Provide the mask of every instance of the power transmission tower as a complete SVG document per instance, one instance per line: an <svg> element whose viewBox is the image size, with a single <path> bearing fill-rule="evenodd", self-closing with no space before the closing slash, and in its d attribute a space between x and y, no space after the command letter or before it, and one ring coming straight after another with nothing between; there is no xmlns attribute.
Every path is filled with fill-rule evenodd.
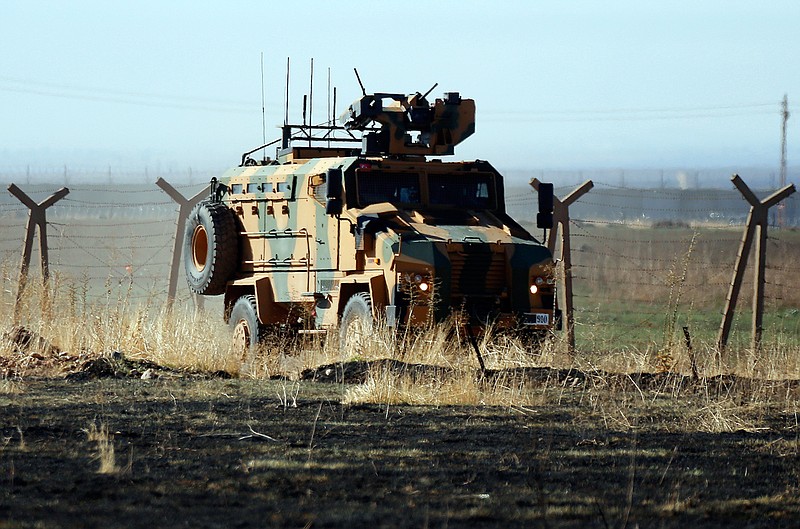
<svg viewBox="0 0 800 529"><path fill-rule="evenodd" d="M781 148L780 182L780 188L786 187L787 163L787 122L789 117L788 104L788 97L785 93L782 103L782 125ZM784 204L778 204L778 227L783 228L785 223Z"/></svg>

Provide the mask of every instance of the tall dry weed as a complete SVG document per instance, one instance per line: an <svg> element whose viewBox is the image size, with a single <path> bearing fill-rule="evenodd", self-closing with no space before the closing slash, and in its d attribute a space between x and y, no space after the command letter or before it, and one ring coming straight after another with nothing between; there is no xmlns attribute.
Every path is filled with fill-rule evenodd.
<svg viewBox="0 0 800 529"><path fill-rule="evenodd" d="M342 385L343 403L371 402L387 405L401 404L522 406L557 405L566 400L584 406L587 411L604 417L610 427L632 428L636 417L663 412L662 402L693 402L692 406L673 404L682 416L675 420L688 421L709 432L758 428L760 411L775 406L790 414L798 411L798 391L780 380L800 378L800 349L786 342L756 350L731 348L720 364L715 347L699 342L694 345L699 377L689 393L681 375L691 374L688 356L680 340L671 344L671 374L660 387L638 387L633 378L620 384L618 375L658 371L657 356L663 345L654 342L649 346L608 348L599 336L593 339L591 329L582 329L589 345L573 357L568 354L564 336L558 333L536 344L491 329L477 341L489 376L482 375L477 357L456 318L419 330L403 329L400 333L379 322L358 351L342 351L335 330L329 337L276 335L265 343L245 376L260 378L282 375L297 378L305 370L323 365L363 362L368 365L365 383ZM230 333L216 312L197 311L190 303L176 303L171 310L164 307L161 292L142 302L135 302L126 282L109 283L104 297L89 297L85 282L55 275L47 290L37 289L36 282L30 280L18 322L67 353L76 354L87 351L105 355L117 350L130 358L148 360L167 366L195 370L241 372L241 360L230 355ZM734 374L756 380L735 395L719 393L711 377ZM0 320L6 329L12 327L14 290L6 284L1 294ZM553 370L544 380L528 377L532 369ZM1 356L13 355L11 344L1 341ZM281 396L285 406L298 397L289 392ZM13 394L16 386L7 382L1 393ZM582 374L571 378L558 375L558 370ZM108 460L114 443L104 448Z"/></svg>
<svg viewBox="0 0 800 529"><path fill-rule="evenodd" d="M15 290L9 289L4 294L0 311L0 322L6 331L16 325L44 338L49 344L70 355L94 354L99 355L119 351L131 358L150 360L165 366L210 370L237 370L229 354L229 336L224 325L220 325L218 315L195 310L191 304L176 302L171 309L164 305L163 296L156 292L144 302L133 301L129 283L108 284L106 296L90 299L87 295L85 281L67 279L55 274L53 279L46 288L39 283L30 280L15 319L14 306ZM8 348L12 345L4 341L2 346ZM44 310L41 302L46 299Z"/></svg>
<svg viewBox="0 0 800 529"><path fill-rule="evenodd" d="M95 459L99 461L99 468L97 472L101 474L115 474L120 472L121 470L117 465L113 441L113 437L109 432L108 427L105 423L101 423L99 428L95 422L92 422L87 429L83 430L87 437L87 442L92 442L96 444L96 452Z"/></svg>

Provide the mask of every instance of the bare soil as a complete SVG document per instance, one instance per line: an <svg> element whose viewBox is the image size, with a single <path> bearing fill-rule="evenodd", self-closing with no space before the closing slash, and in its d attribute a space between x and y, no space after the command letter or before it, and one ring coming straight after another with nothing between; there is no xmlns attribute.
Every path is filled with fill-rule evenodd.
<svg viewBox="0 0 800 529"><path fill-rule="evenodd" d="M761 406L751 428L725 433L705 433L683 419L674 402L629 409L628 427L593 403L585 390L587 374L541 370L530 373L530 381L540 380L549 402L527 407L341 405L343 393L364 374L364 365L327 366L306 374L306 381L228 379L224 374L187 374L117 358L90 359L72 369L69 377L0 379L0 528L113 527L651 527L796 527L800 514L800 433L795 412ZM644 403L664 399L656 388L686 381L648 376L625 379L638 388ZM108 427L114 470L99 474L104 448L88 434ZM735 395L740 381L720 379L716 389ZM784 381L776 391L797 392L797 383ZM689 390L684 392L680 406L696 406ZM609 402L621 391L609 384ZM140 379L149 368L150 379Z"/></svg>

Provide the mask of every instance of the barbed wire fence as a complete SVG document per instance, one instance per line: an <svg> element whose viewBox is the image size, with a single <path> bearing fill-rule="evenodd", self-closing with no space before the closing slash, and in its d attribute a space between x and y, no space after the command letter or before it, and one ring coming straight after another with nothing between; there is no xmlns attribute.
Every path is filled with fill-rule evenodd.
<svg viewBox="0 0 800 529"><path fill-rule="evenodd" d="M690 328L693 338L711 344L715 340L749 206L735 189L636 188L595 180L595 189L571 206L570 215L577 343L577 353L593 348L611 351L625 347L646 351L658 350L679 339L682 326ZM47 223L50 242L50 270L79 283L90 298L101 299L124 287L131 302L166 302L169 288L169 277L179 206L155 185L155 175L138 173L133 177L93 184L70 183L70 193L48 211ZM795 194L784 201L785 227L769 231L765 295L765 342L800 344L800 291L794 287L800 246L800 201ZM3 303L13 303L29 209L7 193L0 194L0 260L3 277ZM535 222L537 195L528 185L506 186L506 211L536 234ZM731 346L747 347L750 329L749 303L743 299L733 324ZM58 183L44 183L46 175L36 174L21 188L37 201L55 192L64 182L63 178L53 179ZM191 180L173 186L185 196L192 196L206 186L211 174L201 177L198 170ZM191 304L191 294L180 276L176 298L177 304ZM746 273L742 292L753 291L753 273ZM573 189L556 181L556 195L564 196ZM548 178L553 175L535 173L530 176Z"/></svg>
<svg viewBox="0 0 800 529"><path fill-rule="evenodd" d="M7 184L14 183L20 187L61 185L72 187L90 183L96 186L107 187L130 186L149 186L160 177L177 185L207 184L212 176L221 174L220 170L197 169L190 166L181 169L173 168L163 169L157 164L154 168L131 169L109 165L65 164L54 166L5 166L0 169L0 182Z"/></svg>
<svg viewBox="0 0 800 529"><path fill-rule="evenodd" d="M96 300L115 295L124 289L127 302L166 303L170 287L170 275L176 231L179 220L179 205L154 183L130 185L70 185L69 194L48 210L47 222L50 269L61 278L79 284L84 296ZM28 214L28 208L5 193L0 200L0 260L3 272L3 303L13 303ZM59 186L50 184L31 184L23 190L36 200L53 193ZM175 301L179 304L194 303L193 296L185 286L182 267L180 267ZM173 186L182 194L191 196L208 187L207 182L199 182ZM31 267L31 281L37 274L36 267Z"/></svg>
<svg viewBox="0 0 800 529"><path fill-rule="evenodd" d="M698 341L714 347L750 206L735 189L641 189L594 181L597 187L570 207L570 229L577 343L577 351L592 349L611 351L626 347L658 353L681 343L683 326ZM798 229L798 198L793 195L783 201L785 227L770 226L766 262L764 339L766 344L800 343L800 294L793 288L791 274L800 251L800 233ZM749 293L754 291L752 258L741 288L743 294L733 320L731 345L741 348L750 347L752 312ZM507 211L535 233L536 192L521 187L508 194ZM563 196L574 190L569 185L555 189L556 196ZM770 223L774 225L777 217L770 211ZM770 191L756 193L761 197L768 195Z"/></svg>

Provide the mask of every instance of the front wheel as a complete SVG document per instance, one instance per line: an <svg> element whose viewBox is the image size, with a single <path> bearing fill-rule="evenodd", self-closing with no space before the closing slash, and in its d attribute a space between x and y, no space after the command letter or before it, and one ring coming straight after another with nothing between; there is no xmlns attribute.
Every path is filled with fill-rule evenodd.
<svg viewBox="0 0 800 529"><path fill-rule="evenodd" d="M364 352L367 342L373 334L373 325L372 302L368 292L357 292L346 303L342 315L339 332L339 339L341 351L347 355L360 354Z"/></svg>
<svg viewBox="0 0 800 529"><path fill-rule="evenodd" d="M245 295L237 299L232 308L229 323L233 331L232 346L233 352L240 364L240 373L245 374L251 373L254 369L255 353L259 343L264 333L264 329L258 319L255 295Z"/></svg>

